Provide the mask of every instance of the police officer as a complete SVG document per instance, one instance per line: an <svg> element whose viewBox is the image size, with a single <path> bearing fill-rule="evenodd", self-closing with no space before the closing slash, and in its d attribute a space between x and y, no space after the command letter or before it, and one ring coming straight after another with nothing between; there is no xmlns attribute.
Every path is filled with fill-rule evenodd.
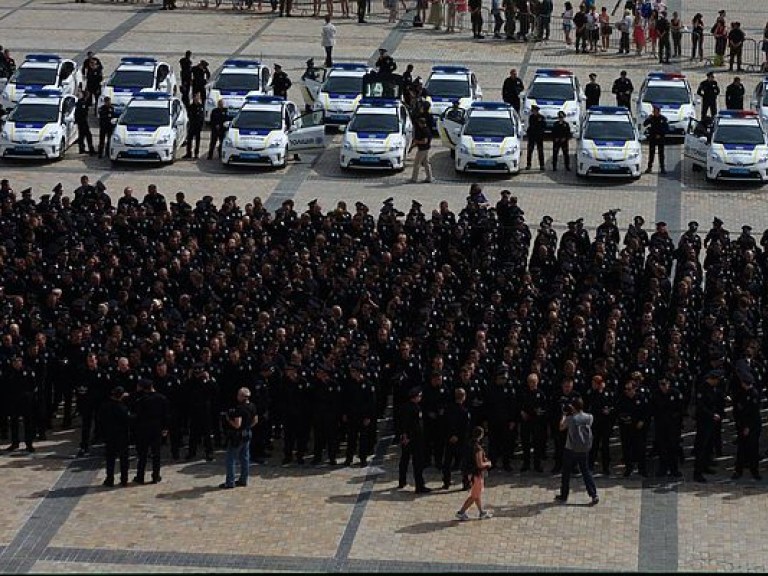
<svg viewBox="0 0 768 576"><path fill-rule="evenodd" d="M737 450L734 471L731 479L737 479L742 476L744 468L748 468L755 480L761 480L758 467L760 458L759 453L759 441L762 425L760 413L761 397L760 391L755 385L754 377L749 370L736 371L741 387L734 392L734 414L737 436Z"/></svg>
<svg viewBox="0 0 768 576"><path fill-rule="evenodd" d="M347 428L345 466L351 466L355 452L357 451L361 467L368 465L367 459L371 455L376 434L376 416L377 410L376 387L373 381L366 373L366 367L364 361L356 360L349 365L349 374L344 386L344 409L342 418Z"/></svg>
<svg viewBox="0 0 768 576"><path fill-rule="evenodd" d="M186 460L193 460L196 456L198 446L202 440L205 452L205 458L208 462L213 460L213 430L212 415L218 393L218 387L216 382L205 369L204 363L197 363L193 367L189 378L184 385L185 393L188 402L189 410L190 430Z"/></svg>
<svg viewBox="0 0 768 576"><path fill-rule="evenodd" d="M739 77L735 77L732 83L727 86L725 96L726 104L726 108L730 110L742 110L744 107L744 101L745 89Z"/></svg>
<svg viewBox="0 0 768 576"><path fill-rule="evenodd" d="M656 475L660 477L667 474L674 479L682 477L678 465L684 407L684 401L681 391L672 386L667 377L659 380L657 389L653 396L652 403L652 411L654 419L655 437L655 445L659 460Z"/></svg>
<svg viewBox="0 0 768 576"><path fill-rule="evenodd" d="M666 116L662 115L658 105L653 105L653 109L652 114L645 119L643 123L647 134L649 146L649 156L648 165L645 173L651 173L656 153L658 149L659 161L659 171L662 175L666 173L664 162L665 138L669 130Z"/></svg>
<svg viewBox="0 0 768 576"><path fill-rule="evenodd" d="M590 81L584 86L584 91L586 98L586 108L588 109L594 106L599 106L601 93L601 87L596 81L597 74L593 73L589 74Z"/></svg>
<svg viewBox="0 0 768 576"><path fill-rule="evenodd" d="M284 425L284 456L282 462L283 466L293 461L294 452L295 452L297 464L304 465L304 457L307 451L310 426L313 416L313 394L311 384L304 375L300 365L292 363L285 366L282 382L282 393Z"/></svg>
<svg viewBox="0 0 768 576"><path fill-rule="evenodd" d="M102 433L105 442L106 476L103 485L107 487L113 487L115 483L115 465L118 458L120 465L120 484L124 487L128 485L129 467L129 449L131 418L128 408L124 402L125 390L118 385L111 390L108 400L99 409L97 416L98 426Z"/></svg>
<svg viewBox="0 0 768 576"><path fill-rule="evenodd" d="M569 142L572 136L570 125L565 121L565 114L562 110L557 112L558 118L552 128L553 154L552 162L554 171L557 171L557 163L559 152L562 151L566 171L570 171L570 165Z"/></svg>
<svg viewBox="0 0 768 576"><path fill-rule="evenodd" d="M616 102L617 106L622 106L631 111L631 96L634 89L632 82L627 76L627 72L623 69L620 73L620 77L613 81L612 92L616 97Z"/></svg>
<svg viewBox="0 0 768 576"><path fill-rule="evenodd" d="M338 449L339 426L343 399L341 384L335 376L333 367L327 363L322 363L317 367L316 372L311 384L314 393L313 402L313 428L314 444L312 464L316 465L321 463L323 450L327 450L328 462L332 467L337 464L336 457Z"/></svg>
<svg viewBox="0 0 768 576"><path fill-rule="evenodd" d="M113 120L116 116L115 109L111 102L110 97L104 97L103 104L99 108L98 112L99 120L99 134L98 157L102 158L104 153L109 156L110 151L111 137L114 131L114 127Z"/></svg>
<svg viewBox="0 0 768 576"><path fill-rule="evenodd" d="M593 430L593 443L589 457L590 468L594 470L594 465L599 453L602 469L602 473L606 476L610 474L610 440L613 428L615 405L615 393L607 388L603 375L597 374L592 377L591 388L586 393L586 401L587 411L594 415Z"/></svg>
<svg viewBox="0 0 768 576"><path fill-rule="evenodd" d="M502 468L507 471L511 471L511 461L514 450L514 440L516 435L519 416L519 409L514 388L509 381L508 371L509 367L503 363L496 367L493 383L488 389L487 395L488 401L487 411L489 434L489 456L494 468Z"/></svg>
<svg viewBox="0 0 768 576"><path fill-rule="evenodd" d="M625 466L624 477L630 477L636 463L641 476L646 477L646 439L648 427L648 401L643 392L632 380L627 380L624 386L624 393L618 397L616 407L616 415L620 434L622 449L622 455Z"/></svg>
<svg viewBox="0 0 768 576"><path fill-rule="evenodd" d="M449 391L445 385L442 371L435 370L430 373L427 384L423 389L421 406L424 419L425 451L424 467L429 467L434 462L435 467L442 468L444 436L443 429L445 408L452 399Z"/></svg>
<svg viewBox="0 0 768 576"><path fill-rule="evenodd" d="M93 144L93 140L88 121L88 115L90 96L87 91L81 91L80 96L76 102L75 111L75 121L78 128L78 145L79 153L82 154L86 153L85 145L86 141L88 145L88 153L95 156L96 152Z"/></svg>
<svg viewBox="0 0 768 576"><path fill-rule="evenodd" d="M701 119L707 116L707 112L711 112L710 116L713 117L717 114L717 98L720 93L720 89L712 71L706 73L706 79L700 83L697 90L697 93L702 99Z"/></svg>
<svg viewBox="0 0 768 576"><path fill-rule="evenodd" d="M288 91L292 84L292 83L287 74L282 70L282 66L278 64L274 64L274 72L272 78L272 86L274 95L287 99L288 97Z"/></svg>
<svg viewBox="0 0 768 576"><path fill-rule="evenodd" d="M207 61L201 60L199 63L191 68L192 82L192 95L198 94L202 101L205 97L206 86L210 78L210 72Z"/></svg>
<svg viewBox="0 0 768 576"><path fill-rule="evenodd" d="M10 426L11 444L6 449L9 453L19 448L20 442L19 419L23 421L25 447L29 453L35 452L34 444L36 419L34 399L37 393L38 382L34 370L24 365L24 360L21 355L15 355L11 359L7 368L4 372L4 386L7 390L8 413L10 417Z"/></svg>
<svg viewBox="0 0 768 576"><path fill-rule="evenodd" d="M545 169L544 164L544 152L543 143L546 123L544 118L539 112L539 107L532 104L526 133L527 137L527 160L526 169L530 170L534 149L538 151L539 168L542 172Z"/></svg>
<svg viewBox="0 0 768 576"><path fill-rule="evenodd" d="M190 93L192 81L192 52L188 49L185 53L184 57L179 60L181 87L181 94L183 103L188 106L190 102Z"/></svg>
<svg viewBox="0 0 768 576"><path fill-rule="evenodd" d="M696 434L694 444L695 461L694 466L694 482L707 482L703 474L714 472L709 468L715 439L716 430L720 425L724 414L725 400L724 394L720 383L724 373L720 370L711 370L704 377L704 381L697 384L696 405Z"/></svg>
<svg viewBox="0 0 768 576"><path fill-rule="evenodd" d="M168 401L165 396L155 391L151 380L142 378L138 383L138 392L130 407L134 417L134 433L137 455L137 467L134 482L138 484L145 484L145 470L150 451L152 458L152 484L161 482L161 446L162 438L168 435L169 409Z"/></svg>
<svg viewBox="0 0 768 576"><path fill-rule="evenodd" d="M658 36L658 45L659 63L666 64L670 64L671 46L671 28L669 20L667 18L666 11L662 11L659 15L656 24L656 32Z"/></svg>
<svg viewBox="0 0 768 576"><path fill-rule="evenodd" d="M226 132L225 124L228 120L228 116L223 99L218 99L217 106L211 113L210 118L210 140L207 158L211 160L218 145L218 157L221 158L222 150L222 145Z"/></svg>
<svg viewBox="0 0 768 576"><path fill-rule="evenodd" d="M504 81L502 89L502 93L503 101L509 104L519 113L521 104L520 97L520 93L524 91L524 84L517 74L517 70L512 68L509 75Z"/></svg>
<svg viewBox="0 0 768 576"><path fill-rule="evenodd" d="M192 103L190 103L187 110L189 119L187 139L186 154L182 157L186 159L192 158L193 142L194 144L194 158L197 159L199 155L201 135L205 120L205 114L204 107L198 93L194 95Z"/></svg>
<svg viewBox="0 0 768 576"><path fill-rule="evenodd" d="M520 471L525 472L530 470L531 454L531 448L533 448L534 471L542 473L543 469L541 463L545 456L545 452L547 433L547 396L539 387L539 375L531 372L526 379L526 388L520 393L520 431L523 456L523 464Z"/></svg>
<svg viewBox="0 0 768 576"><path fill-rule="evenodd" d="M407 474L409 465L412 461L416 494L431 493L431 489L427 487L423 476L424 462L424 440L423 417L420 405L422 394L421 387L415 387L408 392L408 400L400 407L401 413L399 430L397 432L401 448L401 455L399 463L399 481L398 488L404 488L407 483Z"/></svg>
<svg viewBox="0 0 768 576"><path fill-rule="evenodd" d="M463 448L468 440L470 427L470 415L465 405L466 397L466 392L463 388L459 387L454 390L454 402L446 407L444 418L444 437L442 471L443 488L448 489L451 484L452 471L461 465ZM462 486L465 490L469 488L469 478L462 477Z"/></svg>

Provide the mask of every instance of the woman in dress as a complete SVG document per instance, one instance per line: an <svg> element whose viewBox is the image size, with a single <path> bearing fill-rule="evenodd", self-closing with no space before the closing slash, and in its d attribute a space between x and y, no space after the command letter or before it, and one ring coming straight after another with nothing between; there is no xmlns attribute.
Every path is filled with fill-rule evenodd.
<svg viewBox="0 0 768 576"><path fill-rule="evenodd" d="M696 57L697 51L698 53L699 62L703 60L703 49L704 27L703 17L701 13L696 13L692 20L691 35L692 49L690 61L693 61Z"/></svg>
<svg viewBox="0 0 768 576"><path fill-rule="evenodd" d="M572 39L571 34L573 27L573 20L574 10L571 2L564 2L564 10L561 16L562 18L562 22L563 30L565 38L565 42L567 46L571 46L573 42Z"/></svg>
<svg viewBox="0 0 768 576"><path fill-rule="evenodd" d="M656 23L658 19L658 12L655 10L653 10L648 20L647 31L647 35L650 40L651 46L651 55L655 57L657 54L656 48L657 48L658 37L658 33L656 29Z"/></svg>
<svg viewBox="0 0 768 576"><path fill-rule="evenodd" d="M600 29L601 48L602 53L607 51L609 47L610 37L612 30L610 24L610 17L606 7L602 7L598 18Z"/></svg>
<svg viewBox="0 0 768 576"><path fill-rule="evenodd" d="M491 518L491 513L483 509L482 500L482 496L484 489L484 475L487 470L491 468L491 463L486 457L481 441L484 435L484 431L482 427L478 426L472 430L472 442L471 446L472 454L467 454L466 458L474 458L474 462L470 461L466 469L470 476L471 488L470 494L465 501L460 510L456 512L456 516L459 520L463 521L470 520L467 511L474 503L479 511L479 519L484 519Z"/></svg>
<svg viewBox="0 0 768 576"><path fill-rule="evenodd" d="M643 52L645 48L646 42L645 30L643 24L643 20L639 13L636 13L634 17L633 26L633 38L636 49L636 55L640 56Z"/></svg>

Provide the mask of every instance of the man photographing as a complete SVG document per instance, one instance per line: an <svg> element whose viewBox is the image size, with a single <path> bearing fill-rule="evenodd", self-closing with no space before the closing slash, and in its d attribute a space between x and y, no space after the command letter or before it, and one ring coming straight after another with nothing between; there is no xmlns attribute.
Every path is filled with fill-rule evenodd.
<svg viewBox="0 0 768 576"><path fill-rule="evenodd" d="M570 478L573 464L576 463L583 478L587 492L591 499L591 505L596 505L599 501L595 484L588 465L588 457L592 443L592 431L593 415L583 412L583 402L581 398L575 398L570 406L566 407L558 427L563 431L567 430L567 436L563 459L560 494L555 496L556 501L564 503L568 500L570 485Z"/></svg>
<svg viewBox="0 0 768 576"><path fill-rule="evenodd" d="M220 488L229 489L239 486L247 486L249 474L251 429L257 424L257 412L255 406L250 403L251 391L244 387L237 391L237 406L222 414L226 432L225 436L227 448L226 459L226 475L225 482L221 484ZM235 482L235 465L236 459L240 464L240 478Z"/></svg>

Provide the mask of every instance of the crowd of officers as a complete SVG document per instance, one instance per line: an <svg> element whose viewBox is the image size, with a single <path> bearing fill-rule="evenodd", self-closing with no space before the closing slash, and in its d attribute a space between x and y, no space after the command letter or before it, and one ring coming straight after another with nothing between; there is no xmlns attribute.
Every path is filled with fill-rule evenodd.
<svg viewBox="0 0 768 576"><path fill-rule="evenodd" d="M694 479L704 482L731 429L722 426L730 405L738 447L734 475L747 469L757 478L768 303L764 302L768 231L757 241L748 225L733 239L717 217L703 239L694 221L676 242L662 221L649 231L639 215L622 232L611 209L592 236L578 217L560 235L548 215L532 230L509 189L492 204L474 184L464 207L454 214L445 200L427 214L415 200L406 215L385 199L377 219L361 201L350 212L343 201L326 213L315 199L302 211L288 199L272 214L257 197L242 207L233 195L217 206L210 195L191 205L180 191L169 204L153 184L140 201L129 186L114 206L103 184L92 185L84 175L78 188L66 196L60 184L36 201L28 188L17 195L7 180L0 181L0 288L3 298L0 319L0 431L15 451L23 440L28 450L54 426L72 427L75 409L81 422L81 456L115 430L97 417L106 402L124 402L132 411L143 394L160 394L150 411L151 434L133 436L145 454L166 437L172 458L211 458L222 439L222 413L235 404L237 389L247 387L259 415L250 450L258 462L282 448L281 462L367 463L381 433L379 421L392 401L397 442L408 438L415 467L439 466L448 486L471 426L487 427L490 459L501 469L541 470L548 457L558 473L565 441L557 425L565 407L579 395L594 416L595 446L590 458L605 474L615 472L609 442L618 429L625 475L649 473L649 454L658 458L657 474L680 475L682 427L696 429Z"/></svg>

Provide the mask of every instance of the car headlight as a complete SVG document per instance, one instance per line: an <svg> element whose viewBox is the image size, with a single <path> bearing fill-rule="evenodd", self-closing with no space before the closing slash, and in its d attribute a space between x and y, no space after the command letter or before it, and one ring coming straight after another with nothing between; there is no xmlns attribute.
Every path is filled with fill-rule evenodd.
<svg viewBox="0 0 768 576"><path fill-rule="evenodd" d="M761 156L760 156L757 161L759 163L761 163L768 162L768 154L766 154Z"/></svg>
<svg viewBox="0 0 768 576"><path fill-rule="evenodd" d="M231 147L234 145L233 141L230 137L226 137L223 142L223 146L227 147Z"/></svg>
<svg viewBox="0 0 768 576"><path fill-rule="evenodd" d="M594 157L592 152L586 149L582 149L584 150L581 150L581 155L586 158L592 158Z"/></svg>
<svg viewBox="0 0 768 576"><path fill-rule="evenodd" d="M517 146L513 146L505 151L504 154L506 156L510 156L516 154L518 150L518 148Z"/></svg>
<svg viewBox="0 0 768 576"><path fill-rule="evenodd" d="M170 143L171 137L170 135L165 135L157 140L156 143L158 145L164 145Z"/></svg>
<svg viewBox="0 0 768 576"><path fill-rule="evenodd" d="M470 154L469 148L467 146L463 145L462 144L459 148L459 153L466 155Z"/></svg>
<svg viewBox="0 0 768 576"><path fill-rule="evenodd" d="M566 116L572 118L577 116L578 114L578 110L571 110L566 113Z"/></svg>
<svg viewBox="0 0 768 576"><path fill-rule="evenodd" d="M112 140L113 143L116 144L121 144L122 142L122 140L119 134L117 133L113 133Z"/></svg>
<svg viewBox="0 0 768 576"><path fill-rule="evenodd" d="M399 145L390 145L388 149L389 152L397 152L402 147Z"/></svg>
<svg viewBox="0 0 768 576"><path fill-rule="evenodd" d="M53 133L50 133L45 136L42 139L43 142L49 142L55 140L57 137L57 135Z"/></svg>
<svg viewBox="0 0 768 576"><path fill-rule="evenodd" d="M283 142L279 140L271 143L268 147L268 148L273 149L277 148L282 147L283 143Z"/></svg>
<svg viewBox="0 0 768 576"><path fill-rule="evenodd" d="M351 151L354 149L351 143L346 141L343 144L343 149Z"/></svg>
<svg viewBox="0 0 768 576"><path fill-rule="evenodd" d="M721 155L718 153L714 151L713 150L710 154L711 161L712 160L717 162L721 162L723 161Z"/></svg>
<svg viewBox="0 0 768 576"><path fill-rule="evenodd" d="M640 155L640 151L636 151L628 154L627 159L629 160L633 160L637 159Z"/></svg>

